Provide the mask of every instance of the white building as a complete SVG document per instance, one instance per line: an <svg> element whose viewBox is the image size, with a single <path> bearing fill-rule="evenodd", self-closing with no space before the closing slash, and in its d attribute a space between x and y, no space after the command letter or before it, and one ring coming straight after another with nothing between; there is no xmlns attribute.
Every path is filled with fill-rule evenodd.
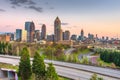
<svg viewBox="0 0 120 80"><path fill-rule="evenodd" d="M22 30L22 33L21 38L22 42L26 42L27 40L27 31L26 30Z"/></svg>

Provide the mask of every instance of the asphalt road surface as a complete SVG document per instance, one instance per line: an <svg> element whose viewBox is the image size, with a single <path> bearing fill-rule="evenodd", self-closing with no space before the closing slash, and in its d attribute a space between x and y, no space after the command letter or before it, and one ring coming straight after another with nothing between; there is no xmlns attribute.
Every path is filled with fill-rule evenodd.
<svg viewBox="0 0 120 80"><path fill-rule="evenodd" d="M99 76L103 78L105 79L103 80L120 80L120 70L108 69L110 68L104 68L92 66L86 65L76 64L64 62L57 61L45 60L46 65L47 63L51 63L51 62L53 63L55 67L57 72L58 72L58 75L70 78L76 80L89 80L89 79L93 73L97 73L98 75ZM5 63L16 65L19 65L19 61L20 57L10 56L8 56L0 55L0 62ZM32 62L32 57L31 60Z"/></svg>

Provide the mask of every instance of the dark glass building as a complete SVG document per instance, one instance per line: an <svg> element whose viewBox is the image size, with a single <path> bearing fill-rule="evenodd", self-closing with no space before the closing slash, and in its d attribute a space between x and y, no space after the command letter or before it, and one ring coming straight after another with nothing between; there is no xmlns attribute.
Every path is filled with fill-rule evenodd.
<svg viewBox="0 0 120 80"><path fill-rule="evenodd" d="M34 22L25 22L25 29L27 32L27 42L33 42L34 40L35 31L35 27Z"/></svg>
<svg viewBox="0 0 120 80"><path fill-rule="evenodd" d="M16 29L16 41L21 41L22 34L22 30L20 29Z"/></svg>

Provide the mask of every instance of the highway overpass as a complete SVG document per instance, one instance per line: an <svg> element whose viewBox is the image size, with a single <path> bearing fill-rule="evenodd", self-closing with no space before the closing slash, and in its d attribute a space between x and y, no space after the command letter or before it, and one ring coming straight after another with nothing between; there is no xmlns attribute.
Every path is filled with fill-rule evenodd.
<svg viewBox="0 0 120 80"><path fill-rule="evenodd" d="M97 73L99 77L105 78L103 79L106 80L120 80L120 70L111 69L107 68L104 68L92 66L86 65L76 64L64 62L49 60L45 60L46 65L47 63L51 63L51 61L54 65L58 74L58 75L72 79L77 80L89 80L91 76L92 75L94 74L92 73ZM15 65L19 65L19 61L20 57L12 56L4 55L0 55L0 62L3 63L11 64ZM31 60L32 62L32 57Z"/></svg>

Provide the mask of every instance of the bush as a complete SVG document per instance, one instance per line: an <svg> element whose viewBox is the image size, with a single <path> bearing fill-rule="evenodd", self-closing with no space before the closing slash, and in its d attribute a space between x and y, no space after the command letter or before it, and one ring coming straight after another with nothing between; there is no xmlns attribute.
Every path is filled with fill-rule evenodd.
<svg viewBox="0 0 120 80"><path fill-rule="evenodd" d="M98 77L97 74L94 73L91 77L90 80L103 80L103 78Z"/></svg>

